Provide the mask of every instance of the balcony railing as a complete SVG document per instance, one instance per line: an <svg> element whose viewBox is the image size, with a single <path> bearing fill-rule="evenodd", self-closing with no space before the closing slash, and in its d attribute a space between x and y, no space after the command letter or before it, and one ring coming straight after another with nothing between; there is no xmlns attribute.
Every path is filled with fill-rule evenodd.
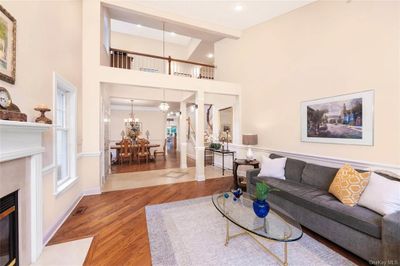
<svg viewBox="0 0 400 266"><path fill-rule="evenodd" d="M116 68L131 69L141 71L156 73L162 73L166 74L201 79L214 79L214 72L215 66L191 61L177 59L170 57L165 57L130 51L110 48L111 59L110 66Z"/></svg>

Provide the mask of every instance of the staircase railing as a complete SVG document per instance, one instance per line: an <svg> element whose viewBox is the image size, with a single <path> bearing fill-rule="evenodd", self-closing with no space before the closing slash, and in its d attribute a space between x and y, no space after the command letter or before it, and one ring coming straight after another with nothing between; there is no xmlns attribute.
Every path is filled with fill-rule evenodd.
<svg viewBox="0 0 400 266"><path fill-rule="evenodd" d="M148 72L157 73L201 79L214 79L214 74L215 66L207 64L185 60L178 59L170 57L171 56L166 57L131 51L112 48L110 48L110 66L117 68L130 69Z"/></svg>

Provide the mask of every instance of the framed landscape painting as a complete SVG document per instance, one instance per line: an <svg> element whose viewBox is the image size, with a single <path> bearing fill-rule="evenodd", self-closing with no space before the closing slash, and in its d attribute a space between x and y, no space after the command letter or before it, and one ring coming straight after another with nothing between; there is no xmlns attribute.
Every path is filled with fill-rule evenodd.
<svg viewBox="0 0 400 266"><path fill-rule="evenodd" d="M373 116L374 90L361 92L302 102L301 107L301 135L302 141L310 142L346 144L365 145L373 145Z"/></svg>
<svg viewBox="0 0 400 266"><path fill-rule="evenodd" d="M0 79L12 84L15 84L16 60L16 21L9 12L0 5Z"/></svg>

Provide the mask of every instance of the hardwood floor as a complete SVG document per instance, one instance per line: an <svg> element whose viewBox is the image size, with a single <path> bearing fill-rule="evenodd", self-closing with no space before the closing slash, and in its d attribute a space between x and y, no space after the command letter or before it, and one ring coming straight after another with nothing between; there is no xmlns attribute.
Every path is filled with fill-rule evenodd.
<svg viewBox="0 0 400 266"><path fill-rule="evenodd" d="M49 245L95 236L85 261L85 265L151 265L151 260L145 212L145 205L157 204L205 196L218 192L230 190L233 186L232 177L225 177L202 182L190 182L120 191L108 192L98 195L84 197L72 213L50 241ZM366 263L362 260L327 240L305 229L306 233L359 265Z"/></svg>
<svg viewBox="0 0 400 266"><path fill-rule="evenodd" d="M140 165L136 161L132 161L132 163L126 162L122 165L118 164L112 164L111 169L112 174L121 173L131 172L146 171L163 169L176 168L180 168L180 156L179 152L173 151L169 151L165 161L161 156L155 161L151 161L146 164L143 160ZM188 167L195 167L195 160L188 157L187 162Z"/></svg>

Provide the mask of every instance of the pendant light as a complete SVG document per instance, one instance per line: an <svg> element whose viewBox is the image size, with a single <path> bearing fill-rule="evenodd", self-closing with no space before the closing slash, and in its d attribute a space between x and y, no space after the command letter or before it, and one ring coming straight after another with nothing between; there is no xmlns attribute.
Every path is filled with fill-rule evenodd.
<svg viewBox="0 0 400 266"><path fill-rule="evenodd" d="M163 90L163 102L160 103L159 108L162 112L166 112L168 111L170 107L168 103L165 100L165 87ZM163 28L163 57L165 57L165 22L164 21L162 26Z"/></svg>
<svg viewBox="0 0 400 266"><path fill-rule="evenodd" d="M163 102L160 103L159 108L162 112L166 112L168 111L170 107L168 103L165 100L165 89L163 89Z"/></svg>

